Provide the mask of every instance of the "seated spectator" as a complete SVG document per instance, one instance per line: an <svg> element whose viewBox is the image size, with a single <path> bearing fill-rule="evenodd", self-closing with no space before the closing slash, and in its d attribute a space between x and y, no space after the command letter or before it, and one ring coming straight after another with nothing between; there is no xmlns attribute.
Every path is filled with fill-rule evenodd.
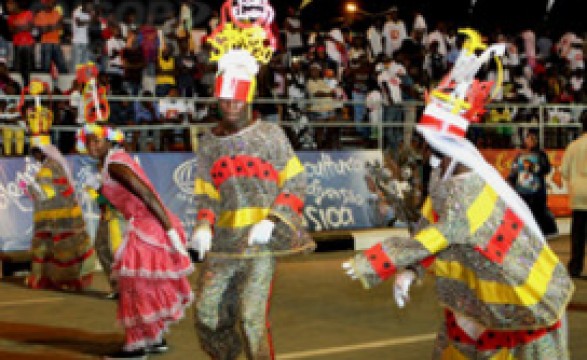
<svg viewBox="0 0 587 360"><path fill-rule="evenodd" d="M190 37L186 37L178 40L179 50L179 54L177 58L177 86L181 97L193 97L195 94L195 78L194 76L197 70L197 64L195 56L190 49L189 43Z"/></svg>
<svg viewBox="0 0 587 360"><path fill-rule="evenodd" d="M20 1L12 0L7 0L6 5L9 15L7 20L10 32L12 33L12 41L14 49L14 64L19 70L22 78L23 86L28 86L30 79L30 73L33 68L33 49L35 41L32 35L33 21L33 13L29 10L20 9Z"/></svg>
<svg viewBox="0 0 587 360"><path fill-rule="evenodd" d="M178 99L179 91L177 87L174 86L170 88L167 96L159 101L159 115L164 124L187 124L192 121L193 111L194 113L193 104L183 99ZM176 149L185 150L189 149L189 132L185 129L177 129L175 130L164 130L161 139L162 141L161 148L166 151ZM182 143L177 143L176 140L178 137L182 139Z"/></svg>
<svg viewBox="0 0 587 360"><path fill-rule="evenodd" d="M124 99L126 100L116 100L110 101L110 114L109 123L110 123L116 126L131 125L136 124L135 117L134 109L134 105L131 101ZM129 94L123 91L114 91L111 95L117 96L128 97Z"/></svg>
<svg viewBox="0 0 587 360"><path fill-rule="evenodd" d="M135 118L138 125L152 125L160 123L159 110L159 104L155 101L136 101L134 107ZM155 144L159 144L160 131L151 129L149 130L143 130L139 131L139 151L151 151L155 150ZM153 93L149 91L145 91L140 95L143 97L153 97Z"/></svg>

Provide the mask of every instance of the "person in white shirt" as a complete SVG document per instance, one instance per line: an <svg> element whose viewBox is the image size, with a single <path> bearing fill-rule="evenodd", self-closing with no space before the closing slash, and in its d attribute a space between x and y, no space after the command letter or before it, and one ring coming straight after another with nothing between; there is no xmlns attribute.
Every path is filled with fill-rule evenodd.
<svg viewBox="0 0 587 360"><path fill-rule="evenodd" d="M367 33L367 38L369 46L370 54L370 60L372 61L378 58L383 52L383 36L382 32L383 22L381 18L376 18L373 24L368 28Z"/></svg>
<svg viewBox="0 0 587 360"><path fill-rule="evenodd" d="M568 62L569 67L571 71L579 70L584 69L583 41L579 38L577 38L572 41L570 49L567 53L565 58Z"/></svg>
<svg viewBox="0 0 587 360"><path fill-rule="evenodd" d="M376 68L377 76L377 81L380 87L383 96L384 112L383 121L387 123L395 123L395 125L402 122L403 114L401 107L402 98L401 85L402 81L401 77L406 75L406 70L403 65L387 57L383 64L379 64ZM400 127L388 127L384 129L384 137L386 141L385 146L390 149L397 150L403 136L403 129Z"/></svg>
<svg viewBox="0 0 587 360"><path fill-rule="evenodd" d="M406 28L404 22L398 18L398 11L396 7L392 7L389 11L388 15L388 19L384 26L383 31L384 47L385 45L384 51L386 55L391 56L400 48L403 41L407 36Z"/></svg>
<svg viewBox="0 0 587 360"><path fill-rule="evenodd" d="M87 63L90 59L89 39L88 32L89 26L91 19L91 14L93 10L93 1L89 0L85 0L72 13L71 29L72 33L72 72L75 72L77 65Z"/></svg>
<svg viewBox="0 0 587 360"><path fill-rule="evenodd" d="M438 51L442 56L446 57L448 53L447 42L447 36L446 27L443 22L439 22L435 30L428 34L425 38L425 45L429 47L431 43L435 41L438 43Z"/></svg>
<svg viewBox="0 0 587 360"><path fill-rule="evenodd" d="M107 61L106 72L109 76L110 83L112 91L116 92L122 90L122 82L124 73L122 59L122 53L126 44L122 37L120 27L117 25L112 27L113 35L106 43Z"/></svg>
<svg viewBox="0 0 587 360"><path fill-rule="evenodd" d="M294 8L290 7L288 9L288 16L285 20L284 24L285 32L286 47L288 54L288 59L291 63L291 57L296 57L302 55L304 50L304 46L302 36L303 31L302 24L298 12L296 12Z"/></svg>

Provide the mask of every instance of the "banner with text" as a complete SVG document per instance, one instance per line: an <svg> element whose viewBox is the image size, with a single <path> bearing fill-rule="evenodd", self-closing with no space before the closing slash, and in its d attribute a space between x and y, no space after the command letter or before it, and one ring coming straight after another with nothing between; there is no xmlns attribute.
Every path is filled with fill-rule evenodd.
<svg viewBox="0 0 587 360"><path fill-rule="evenodd" d="M342 151L340 152L299 152L298 155L307 172L307 186L306 205L304 213L307 226L312 231L367 228L377 226L373 221L372 210L369 205L370 194L365 181L366 165L382 161L381 151ZM18 182L28 175L34 176L39 168L39 164L29 157L0 159L0 251L24 250L29 248L32 234L32 202L18 186ZM195 218L195 205L193 193L193 185L197 160L193 153L140 153L133 155L143 168L161 196L166 206L180 217L187 231L191 232ZM74 155L67 157L74 174L76 192L81 205L89 234L94 235L99 217L99 209L83 188L86 177L96 171L96 163L89 157Z"/></svg>

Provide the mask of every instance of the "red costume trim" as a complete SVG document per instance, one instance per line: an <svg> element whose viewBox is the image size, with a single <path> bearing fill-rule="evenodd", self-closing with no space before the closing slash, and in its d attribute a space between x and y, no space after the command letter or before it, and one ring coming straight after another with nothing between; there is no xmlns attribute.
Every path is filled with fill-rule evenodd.
<svg viewBox="0 0 587 360"><path fill-rule="evenodd" d="M459 343L474 345L479 350L496 350L505 347L511 349L537 340L548 333L557 329L562 325L559 319L554 325L545 328L533 330L492 330L488 329L483 332L477 340L470 338L469 335L460 328L457 323L454 315L450 310L445 309L446 324L448 337L452 340Z"/></svg>
<svg viewBox="0 0 587 360"><path fill-rule="evenodd" d="M211 225L215 224L216 217L213 211L209 209L202 209L198 212L197 216L197 220L199 221L202 220L207 220Z"/></svg>
<svg viewBox="0 0 587 360"><path fill-rule="evenodd" d="M386 280L396 272L396 268L391 260L383 250L382 244L378 244L365 251L364 254L369 262L370 262L373 269L377 274L381 280Z"/></svg>
<svg viewBox="0 0 587 360"><path fill-rule="evenodd" d="M433 127L440 131L444 131L447 133L460 137L465 137L465 130L457 126L449 124L446 127L446 129L443 127L447 124L446 121L443 121L429 115L424 114L420 120L419 125L424 125Z"/></svg>
<svg viewBox="0 0 587 360"><path fill-rule="evenodd" d="M280 193L276 199L273 205L281 205L289 207L293 211L299 215L301 215L303 211L304 205L304 201L295 195L291 193Z"/></svg>
<svg viewBox="0 0 587 360"><path fill-rule="evenodd" d="M476 247L475 249L493 262L502 264L513 243L516 239L523 228L524 224L518 216L511 210L508 209L505 212L503 219L500 226L494 234L484 249L480 247Z"/></svg>
<svg viewBox="0 0 587 360"><path fill-rule="evenodd" d="M211 174L212 180L216 188L218 188L226 181L233 177L242 177L257 178L278 183L279 175L273 166L265 160L255 157L244 155L237 156L225 156L218 159L211 168Z"/></svg>

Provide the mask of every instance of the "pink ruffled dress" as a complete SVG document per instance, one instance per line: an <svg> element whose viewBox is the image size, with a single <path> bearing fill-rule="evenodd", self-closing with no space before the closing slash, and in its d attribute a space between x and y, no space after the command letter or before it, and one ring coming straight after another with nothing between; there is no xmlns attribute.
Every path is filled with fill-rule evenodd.
<svg viewBox="0 0 587 360"><path fill-rule="evenodd" d="M193 271L193 266L189 257L175 251L163 227L142 201L109 176L107 169L110 163L126 165L158 196L153 186L140 166L124 150L114 150L109 153L105 161L103 173L103 195L121 212L129 223L122 243L114 256L114 262L112 268L112 277L118 281L120 294L117 316L125 331L125 350L130 351L160 343L170 324L183 318L185 309L193 302L193 296L187 276ZM187 239L179 218L166 209L168 215L184 243Z"/></svg>

